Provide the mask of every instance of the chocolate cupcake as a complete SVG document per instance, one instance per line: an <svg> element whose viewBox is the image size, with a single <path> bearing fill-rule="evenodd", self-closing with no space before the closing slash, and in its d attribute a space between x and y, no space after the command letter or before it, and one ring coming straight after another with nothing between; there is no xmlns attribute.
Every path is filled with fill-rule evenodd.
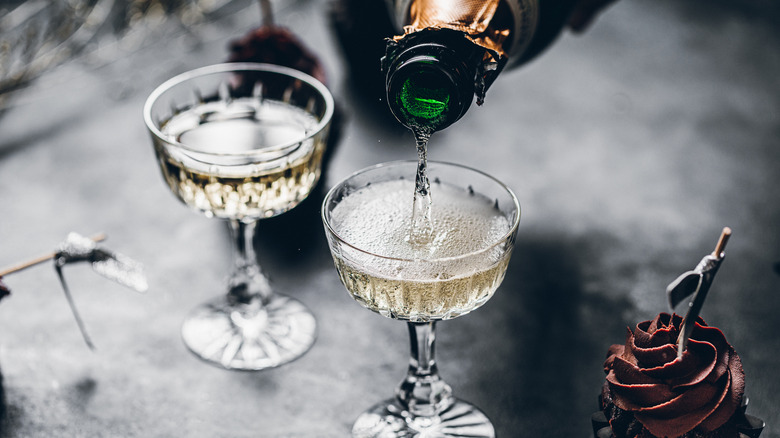
<svg viewBox="0 0 780 438"><path fill-rule="evenodd" d="M627 329L625 345L618 344L610 346L604 366L606 378L599 401L600 411L592 416L594 436L598 438L646 438L659 437L706 438L727 438L759 437L764 425L762 420L746 414L747 400L744 394L745 376L739 356L719 329L707 325L702 318L697 317L685 350L679 358L677 341L681 330L683 318L675 314L661 313L652 320L639 323L634 330Z"/></svg>

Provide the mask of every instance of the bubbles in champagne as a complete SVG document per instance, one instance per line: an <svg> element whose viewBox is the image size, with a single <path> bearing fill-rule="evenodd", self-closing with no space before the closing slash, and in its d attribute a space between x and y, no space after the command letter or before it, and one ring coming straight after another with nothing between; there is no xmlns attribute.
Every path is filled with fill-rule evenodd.
<svg viewBox="0 0 780 438"><path fill-rule="evenodd" d="M352 247L342 246L333 255L342 281L356 300L372 310L389 317L419 321L451 318L467 313L487 301L503 279L510 253L504 239L512 224L486 197L442 183L434 183L432 189L434 196L432 208L433 239L423 244L406 240L411 226L414 182L406 179L372 184L348 195L333 209L330 224L339 236Z"/></svg>
<svg viewBox="0 0 780 438"><path fill-rule="evenodd" d="M481 250L497 242L509 229L509 222L485 197L446 185L436 185L431 214L433 230L433 239L425 243L408 242L404 237L408 235L411 223L414 187L412 181L399 180L372 184L348 196L334 209L332 221L341 237L351 244L366 251L386 257L406 259L434 259L458 256Z"/></svg>
<svg viewBox="0 0 780 438"><path fill-rule="evenodd" d="M203 103L183 110L162 124L161 132L172 140L181 141L188 148L184 150L172 148L160 149L158 156L163 174L172 191L185 203L211 216L243 220L270 217L288 210L307 197L319 177L322 157L325 146L325 136L320 134L305 138L318 124L316 117L288 103L266 99L261 101L241 97L228 102L220 101Z"/></svg>

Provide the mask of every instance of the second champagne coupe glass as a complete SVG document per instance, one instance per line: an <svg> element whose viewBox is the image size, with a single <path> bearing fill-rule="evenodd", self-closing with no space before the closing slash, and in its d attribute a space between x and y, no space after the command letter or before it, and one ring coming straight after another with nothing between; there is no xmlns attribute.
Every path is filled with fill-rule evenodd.
<svg viewBox="0 0 780 438"><path fill-rule="evenodd" d="M439 376L434 356L435 322L463 315L484 304L493 294L503 280L514 243L520 216L519 204L515 196L504 184L481 172L460 165L428 162L428 172L431 182L431 213L433 234L426 243L411 238L414 185L417 162L408 161L383 164L359 171L333 187L324 200L322 216L331 252L341 280L354 299L369 309L388 317L407 321L411 342L411 358L407 376L396 389L394 398L381 402L359 416L352 429L354 437L491 437L496 434L490 420L475 406L453 397L451 389Z"/></svg>
<svg viewBox="0 0 780 438"><path fill-rule="evenodd" d="M179 75L162 84L149 97L144 108L144 116L164 178L172 192L184 203L208 216L227 220L234 240L234 269L229 279L227 293L197 307L186 319L182 327L182 337L188 348L204 360L228 369L259 370L284 364L304 354L316 338L316 320L305 306L295 299L273 293L257 262L252 241L258 220L282 214L306 198L319 179L322 159L334 106L333 98L325 86L310 76L288 68L256 63L229 63L208 66Z"/></svg>

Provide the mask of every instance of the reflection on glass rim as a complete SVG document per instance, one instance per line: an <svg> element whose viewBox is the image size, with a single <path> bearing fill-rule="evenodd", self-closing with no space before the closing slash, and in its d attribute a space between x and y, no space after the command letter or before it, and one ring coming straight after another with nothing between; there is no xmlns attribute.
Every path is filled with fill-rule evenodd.
<svg viewBox="0 0 780 438"><path fill-rule="evenodd" d="M302 138L294 141L278 145L272 149L279 150L295 149L294 146L322 132L329 124L333 116L335 105L333 97L327 87L316 79L298 70L282 66L271 64L244 62L216 64L199 68L182 73L171 78L159 85L149 96L144 104L143 115L145 123L154 136L172 146L188 151L205 155L220 156L247 156L268 152L268 148L259 151L239 152L207 153L193 149L182 143L163 134L157 123L152 117L152 109L158 98L171 88L190 79L213 74L244 71L265 72L275 73L284 76L288 76L300 80L315 89L325 101L325 113L315 127Z"/></svg>

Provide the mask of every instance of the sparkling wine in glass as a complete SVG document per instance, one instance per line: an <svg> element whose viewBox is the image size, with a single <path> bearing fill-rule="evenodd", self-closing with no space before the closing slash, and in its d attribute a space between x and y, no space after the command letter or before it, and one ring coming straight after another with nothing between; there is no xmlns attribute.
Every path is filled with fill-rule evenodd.
<svg viewBox="0 0 780 438"><path fill-rule="evenodd" d="M334 106L333 98L325 86L310 76L289 68L257 63L228 63L203 67L172 78L153 91L144 106L144 119L150 133L163 177L171 191L185 204L207 216L228 220L234 244L234 267L228 281L227 292L195 308L184 321L182 328L183 341L192 352L206 361L228 369L257 370L279 366L299 357L310 348L316 338L316 322L309 310L297 300L273 292L257 261L253 241L258 220L275 216L290 210L307 197L319 179L322 159Z"/></svg>
<svg viewBox="0 0 780 438"><path fill-rule="evenodd" d="M382 164L359 171L333 187L323 201L322 216L330 248L340 279L354 299L367 308L387 317L407 321L411 342L411 359L407 375L397 388L394 397L378 404L359 416L352 429L354 437L404 437L408 436L453 437L491 437L496 434L490 421L478 408L453 396L451 389L439 376L434 356L435 322L465 315L488 301L503 280L514 243L520 216L520 207L515 195L502 183L479 171L453 164L429 162L427 171L431 182L430 230L423 235L414 232L413 203L417 162L409 161Z"/></svg>

